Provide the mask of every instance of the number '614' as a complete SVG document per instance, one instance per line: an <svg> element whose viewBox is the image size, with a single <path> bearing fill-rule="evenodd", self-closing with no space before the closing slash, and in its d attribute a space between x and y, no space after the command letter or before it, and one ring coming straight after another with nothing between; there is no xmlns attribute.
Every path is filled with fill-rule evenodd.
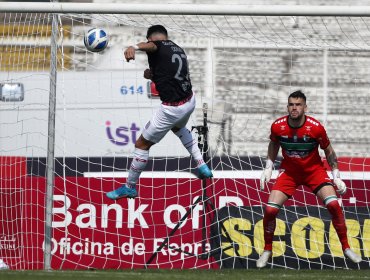
<svg viewBox="0 0 370 280"><path fill-rule="evenodd" d="M144 94L143 86L133 86L135 85L129 86L124 85L120 87L120 92L122 95L133 94Z"/></svg>

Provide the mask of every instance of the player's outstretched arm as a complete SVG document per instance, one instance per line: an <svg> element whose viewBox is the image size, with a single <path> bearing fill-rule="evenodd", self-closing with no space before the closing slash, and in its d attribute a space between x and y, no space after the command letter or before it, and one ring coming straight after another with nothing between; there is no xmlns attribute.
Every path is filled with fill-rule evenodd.
<svg viewBox="0 0 370 280"><path fill-rule="evenodd" d="M273 165L278 153L280 146L281 145L277 142L270 141L268 148L268 153L265 167L262 173L260 181L260 190L263 191L265 186L265 184L269 182L271 178Z"/></svg>
<svg viewBox="0 0 370 280"><path fill-rule="evenodd" d="M152 42L141 42L133 46L131 46L127 48L124 52L124 55L127 62L128 62L135 59L135 51L138 50L148 52L154 52L157 50L157 46Z"/></svg>
<svg viewBox="0 0 370 280"><path fill-rule="evenodd" d="M326 157L328 163L332 170L333 179L334 183L337 187L337 191L340 195L344 195L346 193L347 189L346 185L342 180L340 177L340 173L339 173L337 157L335 152L330 143L329 146L325 149L324 150Z"/></svg>

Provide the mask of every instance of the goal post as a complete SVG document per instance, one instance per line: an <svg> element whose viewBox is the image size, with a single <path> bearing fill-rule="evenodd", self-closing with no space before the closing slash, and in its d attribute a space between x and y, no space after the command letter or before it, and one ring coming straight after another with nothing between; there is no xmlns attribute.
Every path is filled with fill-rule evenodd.
<svg viewBox="0 0 370 280"><path fill-rule="evenodd" d="M0 2L0 258L12 269L72 269L173 268L256 268L256 260L263 249L263 211L273 182L263 191L259 191L259 179L266 157L270 125L276 118L286 114L287 95L299 88L307 94L309 114L324 123L339 160L339 168L349 190L340 200L345 214L351 247L365 260L357 266L344 259L330 216L322 204L306 187L301 187L280 211L274 238L274 254L270 267L323 269L328 268L369 268L370 246L369 190L370 176L369 76L370 72L370 8L362 6L279 6L182 4L66 3L24 3ZM171 133L151 149L149 163L138 184L139 197L134 200L122 199L115 202L109 200L104 194L125 183L135 142L160 102L150 82L143 78L143 71L148 67L145 53L137 53L135 61L128 63L122 57L124 48L145 40L146 29L152 24L163 24L168 30L170 39L185 49L188 58L193 89L197 100L197 106L187 127L207 127L207 143L199 142L206 147L208 163L213 170L214 178L204 183L196 177L196 169L180 141ZM99 53L91 53L84 47L83 38L86 31L95 26L104 29L110 37L107 49ZM276 177L280 159L276 163L272 182ZM205 124L203 104L207 104ZM197 139L200 133L196 129L192 131Z"/></svg>

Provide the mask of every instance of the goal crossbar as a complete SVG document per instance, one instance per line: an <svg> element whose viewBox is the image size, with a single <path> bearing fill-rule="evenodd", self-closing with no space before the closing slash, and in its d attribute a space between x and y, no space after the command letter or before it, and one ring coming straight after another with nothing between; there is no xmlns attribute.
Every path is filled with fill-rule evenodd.
<svg viewBox="0 0 370 280"><path fill-rule="evenodd" d="M370 6L319 6L297 5L252 5L192 4L138 4L116 3L66 3L52 2L48 3L42 2L0 2L0 12L11 12L26 13L30 12L37 13L70 13L101 14L159 14L206 15L264 16L330 16L345 17L347 16L356 17L370 16Z"/></svg>

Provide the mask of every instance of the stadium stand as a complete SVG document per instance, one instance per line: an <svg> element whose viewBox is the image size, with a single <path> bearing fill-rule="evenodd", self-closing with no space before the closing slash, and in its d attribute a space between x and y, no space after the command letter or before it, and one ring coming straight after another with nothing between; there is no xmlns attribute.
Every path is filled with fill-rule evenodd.
<svg viewBox="0 0 370 280"><path fill-rule="evenodd" d="M234 152L240 155L259 155L264 154L269 132L269 123L276 117L285 113L286 97L290 91L300 88L308 94L310 114L325 122L334 143L342 147L356 145L356 149L338 149L338 154L349 156L360 154L365 157L370 151L370 136L362 133L363 129L369 131L367 116L370 112L369 106L356 106L360 104L368 104L370 100L368 86L370 70L370 56L368 51L356 51L352 50L368 25L362 18L344 19L339 22L337 18L303 17L296 19L255 17L240 23L237 19L227 21L213 22L211 17L202 22L196 17L183 16L175 25L171 24L171 38L186 48L189 57L191 77L197 94L205 95L205 73L207 41L203 35L206 29L209 35L223 34L224 39L214 38L213 60L214 74L213 100L228 104L230 117L225 122L231 122L232 145ZM0 36L3 42L0 48L1 71L46 71L49 66L50 49L45 44L45 40L51 33L42 26L31 25L27 23L9 31L6 24L0 25ZM68 71L85 71L98 57L90 56L86 58L85 49L78 35L83 33L83 24L87 19L81 19L63 27L64 47L64 69ZM122 45L136 42L145 38L147 23L140 22L141 17L132 15L126 20L136 21L137 25L134 29L125 27L111 29L110 45ZM343 48L328 53L328 84L326 108L324 103L323 86L323 50L331 47ZM304 4L317 5L343 5L343 1L311 0ZM248 46L250 42L264 44L273 42L278 48L259 48ZM179 1L177 3L224 3L224 1ZM183 25L192 27L193 36L182 32ZM302 4L297 1L274 1L273 4ZM239 1L230 1L230 4L256 4L252 1ZM358 5L368 4L366 0L356 0L351 4ZM354 33L353 37L343 40L343 29L348 34ZM146 56L138 56L139 63L146 64ZM272 4L271 0L262 0L257 4L264 5ZM234 43L237 38L241 39L240 46L235 47ZM288 42L291 44L291 48L280 47ZM135 3L148 3L152 1L129 1ZM17 45L16 41L29 42L24 45ZM62 20L68 23L69 19L67 14ZM220 129L215 125L215 132ZM62 58L59 52L58 61ZM294 29L298 24L301 28ZM157 1L162 4L167 1ZM26 31L23 26L29 26ZM327 114L323 120L326 109Z"/></svg>

